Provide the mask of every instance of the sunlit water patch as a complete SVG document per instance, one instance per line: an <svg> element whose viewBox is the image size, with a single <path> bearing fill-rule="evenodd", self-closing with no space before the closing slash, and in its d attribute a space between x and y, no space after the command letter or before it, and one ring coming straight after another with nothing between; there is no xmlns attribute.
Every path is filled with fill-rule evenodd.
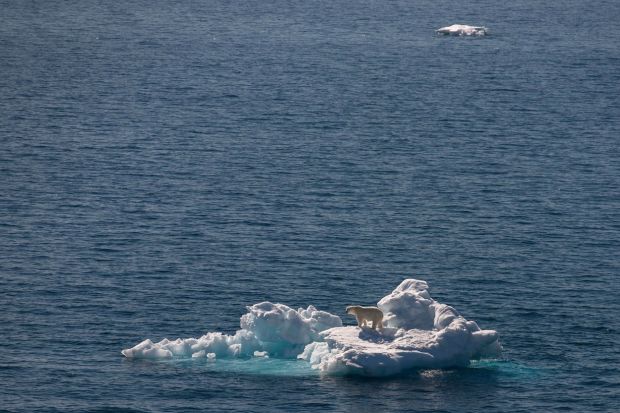
<svg viewBox="0 0 620 413"><path fill-rule="evenodd" d="M303 361L294 359L285 359L262 357L254 357L250 358L223 359L211 361L202 359L200 360L193 359L189 360L169 360L145 361L145 363L150 363L154 368L161 363L174 365L181 368L189 368L207 373L216 373L270 376L295 377L317 376L320 374Z"/></svg>

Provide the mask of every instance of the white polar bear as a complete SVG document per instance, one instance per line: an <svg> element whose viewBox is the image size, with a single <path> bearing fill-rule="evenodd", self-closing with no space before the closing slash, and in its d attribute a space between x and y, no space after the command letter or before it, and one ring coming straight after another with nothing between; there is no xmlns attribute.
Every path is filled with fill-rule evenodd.
<svg viewBox="0 0 620 413"><path fill-rule="evenodd" d="M350 306L346 307L346 313L355 316L359 327L363 327L367 325L367 321L372 321L372 328L376 330L378 326L378 328L383 330L383 312L379 308L375 307Z"/></svg>

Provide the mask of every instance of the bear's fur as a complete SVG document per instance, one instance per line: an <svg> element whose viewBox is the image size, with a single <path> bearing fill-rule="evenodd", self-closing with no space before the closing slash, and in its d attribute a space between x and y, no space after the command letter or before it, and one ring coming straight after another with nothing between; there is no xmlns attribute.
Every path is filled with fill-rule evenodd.
<svg viewBox="0 0 620 413"><path fill-rule="evenodd" d="M350 306L346 307L346 313L355 316L359 327L363 327L367 326L367 321L372 321L372 329L383 329L383 312L379 308L375 307Z"/></svg>

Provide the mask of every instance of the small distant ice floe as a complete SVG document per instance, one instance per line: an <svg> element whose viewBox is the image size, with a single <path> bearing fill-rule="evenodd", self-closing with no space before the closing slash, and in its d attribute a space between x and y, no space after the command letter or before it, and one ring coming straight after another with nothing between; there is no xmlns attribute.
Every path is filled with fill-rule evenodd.
<svg viewBox="0 0 620 413"><path fill-rule="evenodd" d="M483 36L488 34L488 29L483 26L474 26L458 24L454 24L454 25L443 27L436 30L436 33L444 35L461 36Z"/></svg>

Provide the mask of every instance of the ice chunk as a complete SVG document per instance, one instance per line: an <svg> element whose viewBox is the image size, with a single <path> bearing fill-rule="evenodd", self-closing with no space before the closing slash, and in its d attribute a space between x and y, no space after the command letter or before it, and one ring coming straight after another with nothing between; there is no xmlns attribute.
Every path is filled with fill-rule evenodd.
<svg viewBox="0 0 620 413"><path fill-rule="evenodd" d="M168 349L164 347L153 344L151 340L148 339L143 341L134 347L130 349L123 350L122 353L125 357L129 358L133 358L137 356L140 358L149 359L164 359L172 357L172 352ZM167 345L167 339L166 342Z"/></svg>
<svg viewBox="0 0 620 413"><path fill-rule="evenodd" d="M416 328L429 330L434 326L434 314L433 301L428 292L428 287L427 282L410 279L404 281L390 294L379 301L378 306L384 313L384 325L390 327L411 329Z"/></svg>
<svg viewBox="0 0 620 413"><path fill-rule="evenodd" d="M447 305L439 303L432 299L429 293L429 288L427 282L411 279L407 279L402 282L393 292L383 298L378 302L378 306L384 313L384 324L389 327L412 329L422 329L426 330L443 328L447 326L459 316L458 312L453 308Z"/></svg>
<svg viewBox="0 0 620 413"><path fill-rule="evenodd" d="M319 311L313 306L296 311L285 305L263 302L247 307L248 313L241 317L241 327L254 333L258 340L262 342L296 344L306 344L316 339L319 332L329 328L342 325L340 318L324 311Z"/></svg>
<svg viewBox="0 0 620 413"><path fill-rule="evenodd" d="M474 26L458 24L456 24L438 29L435 31L439 34L458 36L482 36L488 34L488 29L483 26Z"/></svg>

